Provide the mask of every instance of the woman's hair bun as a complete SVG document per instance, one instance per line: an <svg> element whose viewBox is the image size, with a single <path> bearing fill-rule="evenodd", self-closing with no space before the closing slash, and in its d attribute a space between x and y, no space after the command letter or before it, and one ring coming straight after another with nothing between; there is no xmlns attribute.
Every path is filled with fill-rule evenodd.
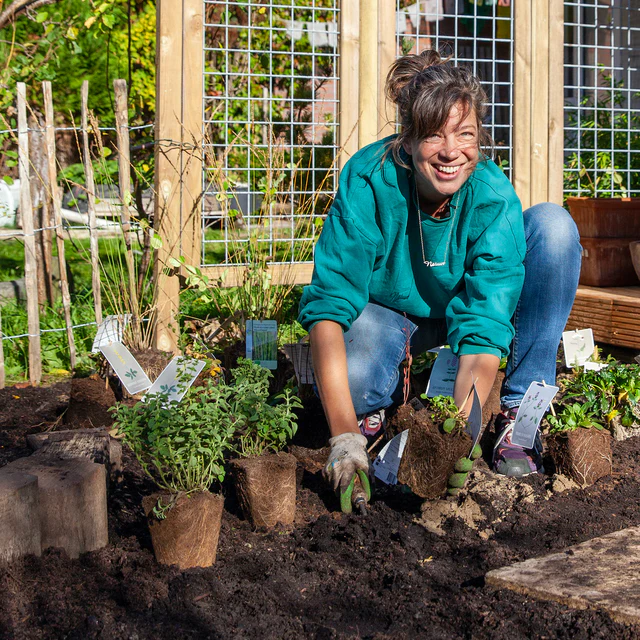
<svg viewBox="0 0 640 640"><path fill-rule="evenodd" d="M399 103L401 92L409 83L415 79L418 74L430 67L448 62L450 58L443 58L437 50L429 49L417 54L410 54L397 59L391 66L388 73L386 81L386 94L389 100L395 104Z"/></svg>

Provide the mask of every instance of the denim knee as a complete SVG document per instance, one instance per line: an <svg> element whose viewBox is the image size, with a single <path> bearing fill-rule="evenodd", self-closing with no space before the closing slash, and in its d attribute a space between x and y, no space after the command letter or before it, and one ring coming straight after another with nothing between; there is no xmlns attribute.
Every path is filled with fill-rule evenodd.
<svg viewBox="0 0 640 640"><path fill-rule="evenodd" d="M527 254L532 250L542 253L538 256L539 260L551 260L558 266L566 259L575 259L579 260L582 252L579 235L576 224L568 212L558 205L551 203L542 203L527 209L524 213L525 234L527 239Z"/></svg>

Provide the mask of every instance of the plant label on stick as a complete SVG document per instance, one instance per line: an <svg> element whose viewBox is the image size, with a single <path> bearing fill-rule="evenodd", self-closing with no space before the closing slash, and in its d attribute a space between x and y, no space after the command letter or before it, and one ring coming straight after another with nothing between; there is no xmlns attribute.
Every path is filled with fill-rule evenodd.
<svg viewBox="0 0 640 640"><path fill-rule="evenodd" d="M100 352L101 347L116 342L121 342L124 329L130 321L131 314L124 314L122 315L110 315L104 318L102 322L98 327L92 348L92 353L96 353Z"/></svg>
<svg viewBox="0 0 640 640"><path fill-rule="evenodd" d="M511 438L513 444L527 448L533 448L538 427L550 403L558 391L558 387L534 381L530 385L525 394L522 402L519 406Z"/></svg>
<svg viewBox="0 0 640 640"><path fill-rule="evenodd" d="M255 362L268 369L277 369L277 322L273 320L257 321L259 320L246 320L246 358Z"/></svg>
<svg viewBox="0 0 640 640"><path fill-rule="evenodd" d="M467 430L473 441L471 452L479 441L482 430L482 406L480 402L475 383L475 381L472 386L472 391L473 397L472 406L467 419Z"/></svg>
<svg viewBox="0 0 640 640"><path fill-rule="evenodd" d="M180 402L197 377L206 365L205 361L181 356L176 356L169 363L161 373L149 389L145 397L153 393L162 393L167 395L167 402Z"/></svg>
<svg viewBox="0 0 640 640"><path fill-rule="evenodd" d="M103 354L128 392L132 395L139 393L147 389L151 386L151 381L143 370L138 362L125 346L119 340L107 345L102 346L100 350Z"/></svg>
<svg viewBox="0 0 640 640"><path fill-rule="evenodd" d="M565 356L565 362L567 367L583 366L586 361L593 355L595 347L592 328L586 329L566 331L562 333L562 339Z"/></svg>
<svg viewBox="0 0 640 640"><path fill-rule="evenodd" d="M458 365L458 359L451 351L449 347L443 346L431 351L437 353L437 357L433 365L427 386L426 393L427 397L433 397L441 395L453 397L454 388Z"/></svg>
<svg viewBox="0 0 640 640"><path fill-rule="evenodd" d="M584 371L593 371L597 372L609 366L607 363L596 362L586 361L584 364Z"/></svg>
<svg viewBox="0 0 640 640"><path fill-rule="evenodd" d="M397 484L397 477L400 464L402 457L408 438L409 430L405 430L396 436L389 442L384 447L373 463L374 475L386 484Z"/></svg>

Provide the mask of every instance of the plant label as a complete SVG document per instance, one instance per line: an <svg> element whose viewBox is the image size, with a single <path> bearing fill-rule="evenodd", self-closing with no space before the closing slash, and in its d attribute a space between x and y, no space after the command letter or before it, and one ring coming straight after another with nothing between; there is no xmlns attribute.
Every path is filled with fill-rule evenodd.
<svg viewBox="0 0 640 640"><path fill-rule="evenodd" d="M256 320L246 320L246 358L255 362L266 368L274 370L277 369L277 322L273 320L260 321Z"/></svg>
<svg viewBox="0 0 640 640"><path fill-rule="evenodd" d="M558 391L558 387L534 381L530 385L526 392L517 414L511 438L513 444L527 448L533 448L538 427L550 403Z"/></svg>
<svg viewBox="0 0 640 640"><path fill-rule="evenodd" d="M605 363L586 361L584 364L584 371L593 371L597 372L609 366Z"/></svg>
<svg viewBox="0 0 640 640"><path fill-rule="evenodd" d="M120 341L115 341L110 344L102 346L100 350L106 358L128 392L132 395L139 393L147 389L152 385L150 380L137 361L125 346Z"/></svg>
<svg viewBox="0 0 640 640"><path fill-rule="evenodd" d="M171 360L146 393L145 398L150 394L155 393L167 394L167 402L180 402L197 377L205 366L205 361L181 356L176 356Z"/></svg>
<svg viewBox="0 0 640 640"><path fill-rule="evenodd" d="M301 342L297 343L287 344L283 347L286 354L293 363L297 380L299 385L308 384L314 384L315 380L314 376L311 350L309 342Z"/></svg>
<svg viewBox="0 0 640 640"><path fill-rule="evenodd" d="M592 328L587 329L566 331L562 333L562 339L565 356L565 363L567 367L583 366L586 361L593 355L595 347Z"/></svg>
<svg viewBox="0 0 640 640"><path fill-rule="evenodd" d="M389 442L384 447L373 463L374 475L386 484L397 484L397 477L400 464L402 457L408 438L409 430L405 430L396 436Z"/></svg>
<svg viewBox="0 0 640 640"><path fill-rule="evenodd" d="M131 314L125 314L121 315L110 315L104 318L102 322L98 327L92 348L92 353L96 353L100 352L102 346L110 344L114 342L121 342L124 330L131 318Z"/></svg>
<svg viewBox="0 0 640 640"><path fill-rule="evenodd" d="M449 347L444 346L432 351L438 354L432 368L426 391L427 397L433 397L441 395L448 396L453 396L455 382L458 366L458 358L452 354Z"/></svg>

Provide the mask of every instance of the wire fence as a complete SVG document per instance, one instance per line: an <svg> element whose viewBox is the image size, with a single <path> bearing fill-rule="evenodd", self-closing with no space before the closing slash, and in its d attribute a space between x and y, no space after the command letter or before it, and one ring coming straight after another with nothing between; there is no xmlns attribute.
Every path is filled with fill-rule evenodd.
<svg viewBox="0 0 640 640"><path fill-rule="evenodd" d="M640 117L637 112L640 104L640 6L636 0L578 0L565 2L565 59L564 63L565 111L565 170L564 181L565 195L635 196L640 192Z"/></svg>

